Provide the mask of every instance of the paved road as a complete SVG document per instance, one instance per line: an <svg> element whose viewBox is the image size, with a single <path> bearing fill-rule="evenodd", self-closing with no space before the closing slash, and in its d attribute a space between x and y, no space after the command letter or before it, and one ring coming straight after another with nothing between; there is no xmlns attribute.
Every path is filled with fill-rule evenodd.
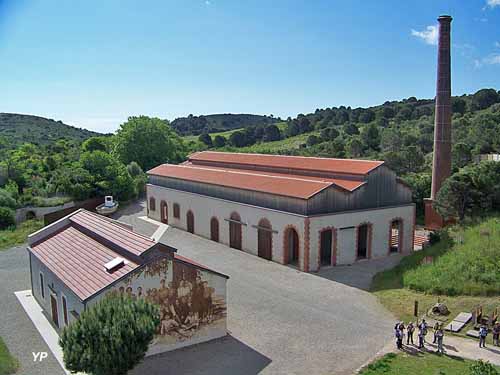
<svg viewBox="0 0 500 375"><path fill-rule="evenodd" d="M228 328L232 335L222 340L150 358L137 368L134 374L257 374L351 374L384 347L391 338L394 321L371 294L359 289L312 274L307 274L257 257L173 228L168 228L161 241L177 248L179 253L205 265L230 276L228 283ZM133 224L138 231L153 231L152 225L136 218L145 212L135 211L131 214L122 214L120 219ZM357 266L351 266L354 273Z"/></svg>
<svg viewBox="0 0 500 375"><path fill-rule="evenodd" d="M14 294L15 291L31 289L29 273L29 261L26 248L23 246L13 248L9 250L0 251L0 335L4 340L12 354L20 360L21 368L18 374L35 375L63 375L64 373L56 360L21 306ZM48 358L41 362L34 362L32 352L38 352L43 351L48 352Z"/></svg>

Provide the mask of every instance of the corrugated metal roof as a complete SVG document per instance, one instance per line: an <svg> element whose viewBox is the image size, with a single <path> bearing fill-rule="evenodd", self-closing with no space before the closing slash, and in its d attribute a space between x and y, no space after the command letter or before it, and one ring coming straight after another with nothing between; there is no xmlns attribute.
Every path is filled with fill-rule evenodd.
<svg viewBox="0 0 500 375"><path fill-rule="evenodd" d="M238 170L186 165L177 165L163 164L148 171L148 174L216 185L261 192L304 199L307 199L333 184L333 183L320 180L313 180L303 176L281 175L277 176L257 171Z"/></svg>
<svg viewBox="0 0 500 375"><path fill-rule="evenodd" d="M137 268L140 265L128 259L125 265L111 273L107 272L104 265L115 258L124 256L115 252L101 243L80 231L71 224L52 235L33 245L30 250L37 258L83 301Z"/></svg>
<svg viewBox="0 0 500 375"><path fill-rule="evenodd" d="M206 151L201 151L188 156L190 161L195 161L226 163L244 165L259 165L269 167L300 170L319 171L324 172L346 174L365 175L385 162L379 161L352 159L344 159L292 156L273 155L259 154L237 153Z"/></svg>
<svg viewBox="0 0 500 375"><path fill-rule="evenodd" d="M94 234L135 255L139 256L157 243L149 238L132 231L97 214L83 210L82 210L69 217L70 221L83 227L90 231Z"/></svg>

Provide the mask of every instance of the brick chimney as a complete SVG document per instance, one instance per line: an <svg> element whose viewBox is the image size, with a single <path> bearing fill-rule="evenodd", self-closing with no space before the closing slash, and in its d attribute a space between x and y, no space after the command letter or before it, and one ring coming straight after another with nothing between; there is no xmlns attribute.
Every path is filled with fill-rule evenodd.
<svg viewBox="0 0 500 375"><path fill-rule="evenodd" d="M425 200L425 226L429 229L439 229L445 224L442 217L433 209L432 204L436 197L443 183L451 174L451 73L450 38L450 34L452 17L445 15L438 17L439 25L438 56L436 93L435 102L435 118L434 141L431 198Z"/></svg>

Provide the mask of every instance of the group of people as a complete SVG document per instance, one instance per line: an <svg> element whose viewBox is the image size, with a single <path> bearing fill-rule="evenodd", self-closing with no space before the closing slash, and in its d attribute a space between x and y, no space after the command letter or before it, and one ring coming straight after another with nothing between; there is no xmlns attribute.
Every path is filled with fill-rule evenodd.
<svg viewBox="0 0 500 375"><path fill-rule="evenodd" d="M479 329L479 347L481 348L485 348L486 346L486 340L488 333L488 328L485 324L481 324L480 328ZM498 346L500 346L499 344L500 332L500 322L497 322L493 325L492 329L493 339L493 345Z"/></svg>
<svg viewBox="0 0 500 375"><path fill-rule="evenodd" d="M428 327L427 323L424 318L419 325L412 323L414 322L409 322L405 328L404 322L397 322L394 328L395 331L396 343L398 349L403 349L403 342L406 330L406 345L414 345L414 334L417 328L418 330L418 349L424 349L425 339L428 332ZM437 353L444 353L443 338L444 340L444 330L441 323L436 323L434 326L434 333L433 344L437 344Z"/></svg>

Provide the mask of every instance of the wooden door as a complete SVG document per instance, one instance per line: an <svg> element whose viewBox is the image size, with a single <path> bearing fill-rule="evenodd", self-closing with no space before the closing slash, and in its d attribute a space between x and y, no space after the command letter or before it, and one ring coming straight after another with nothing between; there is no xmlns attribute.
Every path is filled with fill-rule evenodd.
<svg viewBox="0 0 500 375"><path fill-rule="evenodd" d="M167 224L168 224L168 207L165 201L161 201L160 207L161 209L161 222Z"/></svg>
<svg viewBox="0 0 500 375"><path fill-rule="evenodd" d="M325 230L321 232L320 252L320 256L321 266L327 266L331 265L332 259L332 231L331 229L329 230Z"/></svg>
<svg viewBox="0 0 500 375"><path fill-rule="evenodd" d="M270 224L267 220L261 220L258 225L258 256L268 260L272 260L272 228Z"/></svg>
<svg viewBox="0 0 500 375"><path fill-rule="evenodd" d="M233 248L240 250L242 249L242 226L240 222L241 220L240 216L236 213L233 213L230 218L231 220L229 224L230 238L230 247Z"/></svg>
<svg viewBox="0 0 500 375"><path fill-rule="evenodd" d="M289 228L286 234L287 238L286 242L288 247L286 250L288 255L288 260L287 258L288 263L295 265L298 265L299 259L299 238L297 233L294 228Z"/></svg>
<svg viewBox="0 0 500 375"><path fill-rule="evenodd" d="M357 253L357 257L360 258L366 258L367 256L368 242L368 225L365 224L358 227L358 234L357 249L358 249Z"/></svg>
<svg viewBox="0 0 500 375"><path fill-rule="evenodd" d="M193 211L188 211L186 217L187 215L187 231L194 234L194 216L192 212Z"/></svg>
<svg viewBox="0 0 500 375"><path fill-rule="evenodd" d="M57 300L55 296L51 294L50 297L51 306L52 318L53 321L56 326L59 327L58 317L58 313Z"/></svg>
<svg viewBox="0 0 500 375"><path fill-rule="evenodd" d="M210 224L210 228L211 232L210 231L212 241L219 242L219 223L217 218L213 217L211 220Z"/></svg>

